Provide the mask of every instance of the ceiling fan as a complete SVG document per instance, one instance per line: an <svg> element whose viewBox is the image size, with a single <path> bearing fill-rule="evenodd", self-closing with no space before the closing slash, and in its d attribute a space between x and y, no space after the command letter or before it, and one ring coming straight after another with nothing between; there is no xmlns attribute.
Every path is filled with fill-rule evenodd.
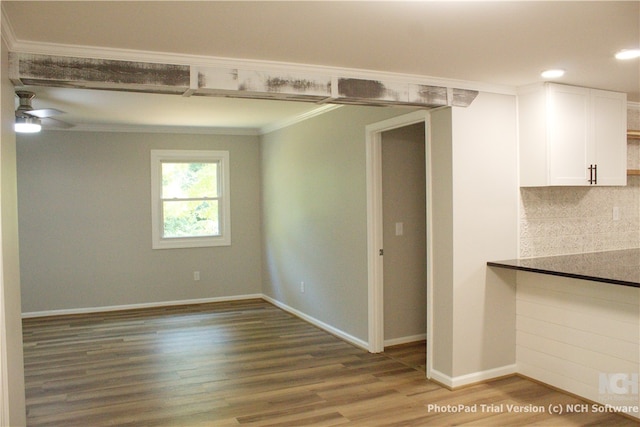
<svg viewBox="0 0 640 427"><path fill-rule="evenodd" d="M39 132L42 127L63 129L72 127L73 125L57 119L53 119L52 116L63 114L66 112L54 108L42 109L33 109L31 103L35 96L34 92L23 90L19 90L15 92L19 99L19 105L15 112L15 128L16 132L27 133Z"/></svg>

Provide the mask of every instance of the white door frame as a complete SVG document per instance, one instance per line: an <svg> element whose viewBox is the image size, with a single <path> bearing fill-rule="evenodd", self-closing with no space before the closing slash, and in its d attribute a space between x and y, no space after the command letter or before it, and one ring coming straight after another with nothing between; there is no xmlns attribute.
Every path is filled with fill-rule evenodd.
<svg viewBox="0 0 640 427"><path fill-rule="evenodd" d="M367 184L367 236L368 248L367 252L368 268L368 350L373 353L384 352L383 260L381 253L383 246L382 201L382 157L381 150L382 132L422 122L425 123L426 209L426 245L427 299L426 303L427 309L426 330L427 342L427 354L426 375L430 378L433 355L432 330L432 315L433 311L432 284L431 200L430 131L429 111L421 110L389 119L366 126L366 162Z"/></svg>

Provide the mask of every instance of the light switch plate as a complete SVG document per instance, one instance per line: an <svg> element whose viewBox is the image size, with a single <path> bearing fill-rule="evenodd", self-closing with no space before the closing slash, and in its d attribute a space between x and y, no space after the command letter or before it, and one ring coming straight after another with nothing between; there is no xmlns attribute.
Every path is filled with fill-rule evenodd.
<svg viewBox="0 0 640 427"><path fill-rule="evenodd" d="M399 222L395 223L395 235L398 236L402 236L403 234L403 224L402 222Z"/></svg>

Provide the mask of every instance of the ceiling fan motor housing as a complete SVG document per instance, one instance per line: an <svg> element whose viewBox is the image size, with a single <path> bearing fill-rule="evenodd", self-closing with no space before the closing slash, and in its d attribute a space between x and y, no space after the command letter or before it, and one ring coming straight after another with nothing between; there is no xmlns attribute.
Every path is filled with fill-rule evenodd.
<svg viewBox="0 0 640 427"><path fill-rule="evenodd" d="M28 91L24 91L20 90L15 92L19 99L19 105L16 111L16 117L33 117L29 112L33 110L31 103L32 99L35 97L35 93Z"/></svg>

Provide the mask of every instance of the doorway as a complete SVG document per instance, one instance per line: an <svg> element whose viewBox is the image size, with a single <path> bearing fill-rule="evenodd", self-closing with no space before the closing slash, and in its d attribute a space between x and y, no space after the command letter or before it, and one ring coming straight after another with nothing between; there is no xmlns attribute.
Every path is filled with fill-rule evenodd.
<svg viewBox="0 0 640 427"><path fill-rule="evenodd" d="M383 264L384 348L426 340L426 201L425 134L425 122L420 122L382 132L381 144L382 182Z"/></svg>
<svg viewBox="0 0 640 427"><path fill-rule="evenodd" d="M422 337L424 333L428 344L432 326L431 267L430 180L429 153L430 153L428 112L423 110L373 124L367 126L367 184L369 292L369 351L375 353L384 351L385 343L389 345ZM423 231L418 231L403 220L391 220L391 226L385 226L384 210L383 163L383 140L385 133L397 129L406 128L419 124L419 130L425 134L421 140L424 163L421 188L413 188L421 192L424 205L422 212ZM385 246L385 228L388 235L386 241L393 247L393 240L410 234L423 233L420 239L424 248L422 256L423 277L411 281L422 280L422 293L413 293L413 298L422 298L422 304L412 304L415 318L415 310L422 311L417 315L423 317L424 323L418 323L417 329L422 330L417 333L408 332L401 323L403 315L398 308L407 303L406 295L399 298L400 303L389 301L390 308L386 316L393 312L398 319L393 319L389 322L385 321ZM432 345L427 345L426 376L430 377L433 350ZM392 261L386 268L403 268ZM386 339L384 330L388 333L401 336ZM407 289L400 289L399 294L406 294ZM390 287L395 288L398 284L389 283ZM413 260L413 269L419 269ZM402 135L406 130L398 130ZM417 128L412 128L411 132L415 132ZM415 254L410 257L416 259ZM416 328L415 324L410 327Z"/></svg>

